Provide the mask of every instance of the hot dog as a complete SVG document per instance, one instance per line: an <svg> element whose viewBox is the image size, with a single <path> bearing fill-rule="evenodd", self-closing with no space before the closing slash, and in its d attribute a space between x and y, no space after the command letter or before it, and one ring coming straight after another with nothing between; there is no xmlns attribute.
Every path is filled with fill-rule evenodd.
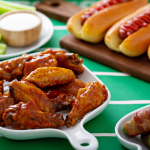
<svg viewBox="0 0 150 150"><path fill-rule="evenodd" d="M147 0L101 0L103 1L99 1L91 6L73 16L68 20L67 25L69 31L76 37L83 40L88 41L86 42L96 43L100 42L104 37L105 34L108 29L109 28L116 22L127 15L133 12L139 8L149 3L148 2Z"/></svg>
<svg viewBox="0 0 150 150"><path fill-rule="evenodd" d="M150 29L150 4L147 5L139 9L138 10L122 19L111 27L108 31L105 36L105 44L111 49L115 51L120 52L126 55L131 57L135 57L140 55L144 53L148 50L148 54L150 59L150 48L148 48L150 44L150 33L149 35Z"/></svg>
<svg viewBox="0 0 150 150"><path fill-rule="evenodd" d="M150 45L148 48L147 54L150 60Z"/></svg>

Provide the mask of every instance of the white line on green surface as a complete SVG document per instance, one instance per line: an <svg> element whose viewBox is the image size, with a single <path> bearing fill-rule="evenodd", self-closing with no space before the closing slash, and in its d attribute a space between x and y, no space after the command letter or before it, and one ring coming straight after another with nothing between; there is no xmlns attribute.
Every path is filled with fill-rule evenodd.
<svg viewBox="0 0 150 150"><path fill-rule="evenodd" d="M115 76L131 76L129 74L123 73L109 72L91 72L95 75L102 75Z"/></svg>
<svg viewBox="0 0 150 150"><path fill-rule="evenodd" d="M149 104L150 102L150 100L130 100L126 101L110 101L109 104Z"/></svg>
<svg viewBox="0 0 150 150"><path fill-rule="evenodd" d="M67 26L54 26L54 30L67 30Z"/></svg>
<svg viewBox="0 0 150 150"><path fill-rule="evenodd" d="M103 137L101 136L105 137L103 136L107 137L105 136L112 137L116 137L116 134L114 133L90 133L93 135L97 137Z"/></svg>

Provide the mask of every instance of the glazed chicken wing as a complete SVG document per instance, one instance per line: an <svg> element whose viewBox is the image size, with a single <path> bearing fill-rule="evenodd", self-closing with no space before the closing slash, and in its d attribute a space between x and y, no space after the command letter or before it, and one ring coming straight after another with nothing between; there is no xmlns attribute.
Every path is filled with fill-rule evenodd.
<svg viewBox="0 0 150 150"><path fill-rule="evenodd" d="M2 118L3 112L4 114L5 108L6 110L9 106L14 104L14 100L11 96L9 91L7 91L4 95L0 94L0 126L5 126L5 124Z"/></svg>
<svg viewBox="0 0 150 150"><path fill-rule="evenodd" d="M18 78L16 79L20 78L19 79L21 78L23 74L23 70L24 68L25 62L30 61L32 58L32 56L29 56L25 54L22 55L22 56L15 59L10 60L6 61L0 63L0 80L2 80L13 81L11 80Z"/></svg>
<svg viewBox="0 0 150 150"><path fill-rule="evenodd" d="M21 101L22 102L27 102L31 99L33 99L35 102L37 106L41 111L50 112L54 112L55 109L54 108L52 104L46 95L42 90L38 88L34 85L25 81L12 81L9 85L9 90L12 96L15 100L16 103Z"/></svg>
<svg viewBox="0 0 150 150"><path fill-rule="evenodd" d="M50 100L53 104L56 109L56 111L60 111L66 109L68 109L72 108L72 104L76 98L78 91L80 88L84 88L85 87L85 83L79 80L79 79L75 79L71 82L66 84L54 86L42 89L46 94Z"/></svg>
<svg viewBox="0 0 150 150"><path fill-rule="evenodd" d="M31 60L30 61L25 63L25 65L23 73L24 78L27 76L33 71L38 68L43 67L56 67L58 66L57 61L54 56L50 53L46 53L46 54L43 52L42 52L39 54Z"/></svg>
<svg viewBox="0 0 150 150"><path fill-rule="evenodd" d="M62 114L53 113L43 112L37 108L35 101L31 99L31 100L28 101L28 103L20 102L19 103L15 105L11 105L8 109L6 109L4 114L3 115L3 120L5 121L6 125L10 125L14 128L13 129L19 130L20 129L27 129L44 128L59 128L63 126L64 126L64 120Z"/></svg>
<svg viewBox="0 0 150 150"><path fill-rule="evenodd" d="M59 50L55 51L51 49L48 49L44 52L46 53L50 53L55 56L56 59L58 63L59 68L60 67L67 68L72 70L76 73L79 74L83 72L84 70L83 65L82 67L83 61L83 59L79 59L78 54L70 53L66 52L62 50Z"/></svg>
<svg viewBox="0 0 150 150"><path fill-rule="evenodd" d="M56 85L69 83L70 82L74 79L76 78L74 72L71 70L63 68L53 67L41 67L43 68L39 68L30 73L24 80L25 81L27 81L36 85L37 85L37 86L42 88Z"/></svg>
<svg viewBox="0 0 150 150"><path fill-rule="evenodd" d="M77 97L73 104L73 107L71 111L67 117L66 118L65 122L67 127L74 126L78 120L82 119L86 113L87 113L92 110L97 108L98 107L107 99L108 95L107 89L104 87L106 86L101 84L97 81L93 82L88 82L85 87L86 88L81 88L78 93Z"/></svg>
<svg viewBox="0 0 150 150"><path fill-rule="evenodd" d="M4 81L0 81L0 93L2 93L3 95L4 91L3 85Z"/></svg>
<svg viewBox="0 0 150 150"><path fill-rule="evenodd" d="M70 94L74 94L72 95L77 96L78 92L80 88L84 88L85 87L85 83L78 79L74 79L73 81L67 84L60 85L56 86L57 90L60 90Z"/></svg>
<svg viewBox="0 0 150 150"><path fill-rule="evenodd" d="M44 91L49 99L52 103L56 110L57 111L65 110L68 109L72 108L72 105L71 105L74 101L76 98L77 97L72 94L67 93L59 90L48 89Z"/></svg>

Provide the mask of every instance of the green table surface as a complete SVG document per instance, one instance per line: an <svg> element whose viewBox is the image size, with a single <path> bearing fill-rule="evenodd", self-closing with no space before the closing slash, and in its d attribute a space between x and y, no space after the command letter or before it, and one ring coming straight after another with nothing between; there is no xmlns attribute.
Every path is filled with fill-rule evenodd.
<svg viewBox="0 0 150 150"><path fill-rule="evenodd" d="M126 148L121 145L118 140L115 133L115 126L118 121L125 115L135 110L144 106L149 105L150 95L150 85L149 83L129 75L127 75L119 71L81 56L79 57L84 59L84 65L90 69L103 83L107 86L111 93L111 100L107 107L102 113L92 120L84 125L85 129L96 137L99 143L98 150L125 150ZM71 145L67 139L55 138L48 138L32 140L19 141L15 140L11 140L4 137L0 135L0 150L55 150L70 150L75 149ZM64 23L50 18L54 26L54 33L51 39L44 45L37 50L44 50L48 48L60 48L59 42L61 38L70 33L67 31L66 24ZM68 1L80 6L84 8L97 1L95 0L68 0ZM20 3L28 5L34 5L41 0L33 0L28 1L22 0L18 1L12 0L13 2Z"/></svg>

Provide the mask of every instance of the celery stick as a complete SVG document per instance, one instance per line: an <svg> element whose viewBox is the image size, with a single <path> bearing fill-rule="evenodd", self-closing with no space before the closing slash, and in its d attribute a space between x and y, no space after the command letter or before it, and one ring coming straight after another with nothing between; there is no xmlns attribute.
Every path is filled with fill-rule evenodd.
<svg viewBox="0 0 150 150"><path fill-rule="evenodd" d="M0 43L2 39L2 34L0 32Z"/></svg>
<svg viewBox="0 0 150 150"><path fill-rule="evenodd" d="M0 55L5 54L5 53L7 46L6 44L0 43Z"/></svg>
<svg viewBox="0 0 150 150"><path fill-rule="evenodd" d="M9 11L16 11L17 9L4 5L0 4L0 14L2 14Z"/></svg>
<svg viewBox="0 0 150 150"><path fill-rule="evenodd" d="M11 2L3 1L0 0L0 4L14 8L18 10L25 10L34 11L37 9L35 7L31 6L29 6L21 4Z"/></svg>

